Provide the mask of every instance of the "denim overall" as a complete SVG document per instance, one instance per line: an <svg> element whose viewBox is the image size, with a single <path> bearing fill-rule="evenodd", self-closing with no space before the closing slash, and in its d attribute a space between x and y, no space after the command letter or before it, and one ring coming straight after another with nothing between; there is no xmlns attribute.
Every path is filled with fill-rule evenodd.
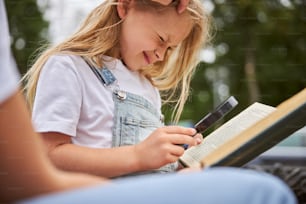
<svg viewBox="0 0 306 204"><path fill-rule="evenodd" d="M109 88L112 92L115 110L114 115L114 123L112 141L112 147L116 147L128 145L133 145L137 144L142 141L152 133L155 129L164 125L163 118L152 104L142 96L127 92L121 90L117 83L115 76L111 72L108 68L104 67L101 69L97 69L87 62L87 63L95 74L105 87ZM176 161L175 163L168 164L158 169L149 171L130 174L128 175L140 175L150 173L164 173L171 172L175 171L178 165Z"/></svg>

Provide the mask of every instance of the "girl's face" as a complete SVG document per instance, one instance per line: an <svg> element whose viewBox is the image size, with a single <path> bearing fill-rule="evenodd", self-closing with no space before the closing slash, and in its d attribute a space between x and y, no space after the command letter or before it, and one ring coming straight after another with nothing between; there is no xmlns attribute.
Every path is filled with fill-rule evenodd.
<svg viewBox="0 0 306 204"><path fill-rule="evenodd" d="M146 66L151 65L159 61L163 61L167 50L174 48L185 39L191 30L192 22L187 13L178 14L174 7L165 8L163 11L158 11L154 10L146 11L133 7L134 0L131 0L128 9L122 7L118 4L117 8L119 16L123 19L120 40L120 55L122 60L129 69L134 71L142 69Z"/></svg>

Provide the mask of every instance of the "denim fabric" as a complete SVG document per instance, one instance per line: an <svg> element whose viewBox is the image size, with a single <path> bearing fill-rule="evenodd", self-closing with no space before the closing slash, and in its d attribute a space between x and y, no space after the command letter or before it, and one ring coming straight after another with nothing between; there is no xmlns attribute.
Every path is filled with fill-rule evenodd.
<svg viewBox="0 0 306 204"><path fill-rule="evenodd" d="M119 95L114 90L113 97L115 108L115 112L113 132L113 147L128 145L133 145L138 143L142 141L152 133L155 129L164 125L163 118L152 104L144 98L138 95L121 91ZM166 165L155 171L150 171L150 173L159 172L164 173L171 172L175 171L178 165L177 163L178 162ZM153 161L156 158L152 158ZM143 172L139 174L143 174Z"/></svg>
<svg viewBox="0 0 306 204"><path fill-rule="evenodd" d="M134 177L130 177L113 181L113 185L106 184L93 187L51 194L22 201L18 203L27 204L60 204L65 203L81 204L85 203L94 204L99 204L103 203L110 204L124 204L128 203L137 204L178 204L182 203L199 204L289 204L296 204L297 202L293 192L278 178L268 174L260 173L255 171L236 168L222 168L222 167L207 169L200 172L188 173L158 174Z"/></svg>
<svg viewBox="0 0 306 204"><path fill-rule="evenodd" d="M115 113L113 133L113 146L133 145L138 143L144 140L153 131L157 128L163 126L163 122L161 121L161 117L152 105L142 97L131 93L126 93L126 98L122 99L114 93L113 98L115 106Z"/></svg>
<svg viewBox="0 0 306 204"><path fill-rule="evenodd" d="M114 108L115 106L112 146L116 147L128 145L133 145L137 144L145 139L152 133L155 129L164 125L163 121L163 117L151 103L143 97L141 96L126 92L120 89L118 85L115 77L108 68L104 67L101 69L97 69L93 67L88 63L92 70L96 75L99 80L107 87L112 90L113 94ZM150 173L163 173L172 172L176 170L178 166L178 161L164 166L156 170L152 171L136 173L130 175L136 175Z"/></svg>

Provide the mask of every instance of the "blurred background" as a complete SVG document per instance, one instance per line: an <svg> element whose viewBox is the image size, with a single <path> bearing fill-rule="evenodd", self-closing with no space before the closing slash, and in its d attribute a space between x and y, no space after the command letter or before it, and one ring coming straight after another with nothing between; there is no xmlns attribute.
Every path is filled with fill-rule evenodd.
<svg viewBox="0 0 306 204"><path fill-rule="evenodd" d="M192 126L206 114L231 95L235 96L239 102L238 106L220 122L214 128L226 121L255 101L275 106L292 96L306 87L306 0L201 0L213 17L214 36L210 45L201 51L201 59L191 85L191 94L181 118L180 124L186 126ZM75 31L79 24L92 9L104 0L97 0L5 0L8 13L11 36L11 46L19 68L22 75L29 68L38 48L47 44L54 44L59 42ZM295 193L300 203L306 203L306 129L305 127L291 135L276 146L265 152L243 167L275 174L284 180ZM172 110L171 104L163 107L167 123L169 123Z"/></svg>
<svg viewBox="0 0 306 204"><path fill-rule="evenodd" d="M231 95L235 96L239 102L239 106L223 120L225 121L252 103L256 101L275 106L306 87L306 0L259 0L255 1L247 0L201 0L213 17L213 23L214 37L209 46L202 50L200 63L192 82L191 95L182 116L181 125L191 126L220 103ZM5 0L9 19L12 49L21 73L25 73L35 56L35 51L43 45L58 43L74 31L89 12L104 0L89 0L85 1L79 0ZM302 130L279 145L306 147L306 130ZM164 110L168 123L172 111L171 106L165 106Z"/></svg>

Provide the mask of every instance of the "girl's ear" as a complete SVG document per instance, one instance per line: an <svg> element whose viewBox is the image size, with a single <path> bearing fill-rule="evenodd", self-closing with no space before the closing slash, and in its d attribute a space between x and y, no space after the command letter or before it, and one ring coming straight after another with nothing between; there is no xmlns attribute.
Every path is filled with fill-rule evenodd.
<svg viewBox="0 0 306 204"><path fill-rule="evenodd" d="M129 7L131 3L134 0L118 0L117 10L118 14L121 19L125 18L128 12Z"/></svg>

